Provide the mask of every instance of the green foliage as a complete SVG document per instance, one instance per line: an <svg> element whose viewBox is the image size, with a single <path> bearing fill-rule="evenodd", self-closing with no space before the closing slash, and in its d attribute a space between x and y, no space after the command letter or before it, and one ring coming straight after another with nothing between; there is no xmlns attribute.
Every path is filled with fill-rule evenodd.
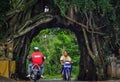
<svg viewBox="0 0 120 82"><path fill-rule="evenodd" d="M112 52L112 51L110 47L109 41L110 41L108 37L107 40L104 40L103 47L104 53L102 54L107 54L104 56L108 56L113 53Z"/></svg>
<svg viewBox="0 0 120 82"><path fill-rule="evenodd" d="M67 30L63 29L65 30L58 28L51 28L53 29L49 29L43 30L35 37L34 38L32 41L31 45L30 46L30 50L29 54L31 54L33 52L33 48L34 46L38 46L40 49L40 50L46 57L47 58L44 63L46 64L44 64L45 66L45 74L53 75L60 74L61 70L60 60L59 62L59 60L62 54L63 45L65 48L66 46L66 50L67 50L69 54L72 58L74 62L74 67L73 65L74 69L72 69L77 71L74 72L75 76L78 72L77 69L78 71L78 65L80 58L77 42L75 36L71 31Z"/></svg>
<svg viewBox="0 0 120 82"><path fill-rule="evenodd" d="M94 14L94 11L97 11L95 10L99 11L100 15L105 18L106 18L108 14L110 15L109 18L109 20L111 20L115 21L116 19L115 9L114 8L112 3L111 5L111 0L96 0L98 1L92 0L68 0L70 1L62 0L54 0L54 1L58 6L59 4L60 10L62 15L67 12L67 11L71 6L72 8L77 7L78 9L78 13L81 13L81 17L83 17L83 13L86 13L84 12L88 13L93 12Z"/></svg>
<svg viewBox="0 0 120 82"><path fill-rule="evenodd" d="M108 15L108 13L112 15L111 19L114 20L116 19L114 8L113 9L111 2L110 4L110 0L105 1L107 0L100 0L97 2L98 8L101 12L101 15L104 17L107 13Z"/></svg>
<svg viewBox="0 0 120 82"><path fill-rule="evenodd" d="M23 11L24 9L24 11L29 8L37 2L39 0L11 0L10 4L11 2L11 9L14 9L12 10L17 9Z"/></svg>
<svg viewBox="0 0 120 82"><path fill-rule="evenodd" d="M91 0L74 0L68 1L62 0L58 1L60 0L54 0L54 2L58 5L59 5L62 15L64 13L68 10L68 8L72 7L70 8L74 8L76 5L78 7L79 11L89 11L95 9L96 7L95 3Z"/></svg>
<svg viewBox="0 0 120 82"><path fill-rule="evenodd" d="M5 25L6 17L6 12L8 11L9 7L9 0L0 0L0 38L2 38L4 34L4 30L6 28L2 26Z"/></svg>
<svg viewBox="0 0 120 82"><path fill-rule="evenodd" d="M111 36L113 37L115 35L119 36L119 33L118 33L120 30L120 14L119 16L120 11L119 11L120 9L119 4L120 6L120 1L118 0L113 0L115 1L111 0L54 0L54 1L59 7L62 14L64 13L65 14L67 13L69 8L73 8L74 10L75 6L78 10L79 17L82 18L85 16L85 12L88 16L89 19L90 16L92 12L93 20L93 21L91 20L92 25L93 29L96 29L98 27L103 26L105 25L104 29L99 31L102 32L106 34L107 36ZM105 45L103 46L105 49L104 54L110 54L111 52L110 47L109 49L109 45L108 43L112 41L109 40L113 38L110 37L108 42L108 40L105 41ZM76 19L79 20L83 21L85 19L78 19L80 18ZM62 34L63 36L63 37L59 39L62 39L64 37L65 38L64 34ZM111 43L116 43L119 41L115 41L113 42ZM69 43L69 40L70 39L66 39L66 41L68 40ZM66 44L65 42L64 40L64 44ZM101 22L100 24L99 21ZM103 22L100 21L105 21ZM116 40L118 40L117 38ZM117 34L114 34L115 33Z"/></svg>
<svg viewBox="0 0 120 82"><path fill-rule="evenodd" d="M19 4L22 0L11 0L11 4L12 8L17 8Z"/></svg>
<svg viewBox="0 0 120 82"><path fill-rule="evenodd" d="M64 12L65 14L65 12L68 8L77 6L79 10L86 11L87 12L92 11L98 9L99 10L100 9L104 15L108 12L114 11L113 10L113 8L111 2L110 4L110 0L105 1L107 0L100 0L96 1L92 0L72 0L68 1L64 0L54 0L55 4L58 4L60 6L61 12Z"/></svg>

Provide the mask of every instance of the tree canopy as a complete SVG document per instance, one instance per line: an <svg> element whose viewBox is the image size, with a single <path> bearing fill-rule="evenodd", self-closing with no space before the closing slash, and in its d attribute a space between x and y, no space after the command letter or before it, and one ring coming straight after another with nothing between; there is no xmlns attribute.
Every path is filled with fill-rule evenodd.
<svg viewBox="0 0 120 82"><path fill-rule="evenodd" d="M120 12L119 13L120 7L119 8L120 1L116 0L117 1L107 0L108 1L104 0L97 0L99 1L91 0L65 0L67 1L63 0L54 0L55 4L59 6L62 15L67 18L73 22L74 22L82 27L84 27L88 32L97 34L102 36L104 37L101 37L105 39L105 43L107 40L107 43L104 44L106 45L108 44L111 49L112 47L112 49L106 52L108 52L108 53L104 53L107 54L114 53L114 50L119 47L120 47L120 41L118 35L119 37L120 26L119 21L120 23L120 16L118 15ZM71 17L66 15L68 15L67 11L68 12L70 8L73 9L74 13L74 15L77 15L77 17L80 17L76 20L75 18L71 18ZM112 40L110 39L115 38ZM102 40L104 39L100 39ZM108 40L109 38L109 42ZM110 53L109 51L111 51Z"/></svg>
<svg viewBox="0 0 120 82"><path fill-rule="evenodd" d="M100 71L96 68L104 69L104 76L105 74L106 58L112 54L113 52L117 58L119 55L118 49L120 48L120 22L120 5L120 1L118 0L65 0L2 0L4 1L0 1L0 34L1 42L6 45L12 43L13 43L13 58L17 63L17 67L16 72L19 73L19 76L24 75L25 70L26 66L26 58L28 54L28 52L30 48L30 42L31 44L33 38L42 30L48 28L56 27L65 28L72 30L76 37L79 48L80 56L80 62L79 64L82 69L79 70L81 71L79 74L80 80L96 80L96 71L99 75ZM58 40L52 45L49 45L56 49L58 48L62 48L62 44L68 47L72 47L70 45L68 46L69 43L72 44L70 39L65 33L61 32L60 31L57 35ZM50 11L46 13L47 12L44 12L45 5L49 7ZM47 30L46 33L52 33ZM54 45L59 45L59 47L53 46ZM72 49L68 51L72 52ZM21 71L19 71L21 67L22 67ZM92 74L93 76L90 75Z"/></svg>

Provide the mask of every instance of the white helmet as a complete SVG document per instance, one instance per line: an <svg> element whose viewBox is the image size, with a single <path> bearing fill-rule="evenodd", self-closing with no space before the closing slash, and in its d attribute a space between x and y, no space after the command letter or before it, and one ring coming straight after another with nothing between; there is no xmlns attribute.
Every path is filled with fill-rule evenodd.
<svg viewBox="0 0 120 82"><path fill-rule="evenodd" d="M39 51L39 48L38 47L34 47L34 51Z"/></svg>

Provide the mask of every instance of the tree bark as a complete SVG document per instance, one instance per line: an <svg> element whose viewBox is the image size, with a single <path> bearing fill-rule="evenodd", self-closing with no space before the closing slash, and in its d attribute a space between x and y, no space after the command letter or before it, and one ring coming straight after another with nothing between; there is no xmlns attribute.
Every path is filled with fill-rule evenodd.
<svg viewBox="0 0 120 82"><path fill-rule="evenodd" d="M81 29L80 33L78 30L78 32L76 31L75 33L77 37L78 43L81 53L79 54L81 54L80 59L80 67L81 69L79 71L78 80L85 81L92 81L97 80L96 68L94 62L94 61L90 55L87 48L85 39L83 31Z"/></svg>
<svg viewBox="0 0 120 82"><path fill-rule="evenodd" d="M19 8L12 11L7 14L8 16L8 23L9 31L8 35L14 42L14 49L13 53L14 55L13 60L17 61L16 62L16 73L19 79L26 79L26 58L28 54L29 48L31 41L35 35L36 36L39 32L41 30L50 27L57 27L66 28L74 30L75 33L78 41L79 48L81 52L80 63L80 68L81 68L78 76L78 80L86 81L90 80L88 81L97 80L96 69L92 55L92 53L90 49L89 42L87 43L86 37L85 36L89 37L90 36L83 32L82 28L85 29L89 28L85 25L81 23L76 21L76 19L74 19L73 13L74 13L72 8L71 11L71 16L64 15L64 17L60 17L62 16L56 12L54 13L57 13L57 17L59 17L59 19L52 21L54 19L55 15L49 15L49 13L41 14L42 12L44 13L42 9L45 4L39 7L40 2L38 3L35 2L37 1L32 0L32 1L25 5L25 3L24 6L28 6L27 7ZM79 25L81 26L80 28L78 27L75 28L74 26L71 28L69 28L69 25L74 25L74 23L76 23L75 26ZM71 23L68 25L67 25L68 21L70 21L73 23ZM22 2L21 1L21 5L23 5ZM67 20L68 20L67 22L63 22ZM32 4L31 4L33 1L34 3ZM50 4L49 4L49 5L53 6ZM31 11L30 9L31 7ZM62 25L63 23L63 27ZM89 32L88 30L87 32ZM54 11L54 8L53 9ZM42 10L39 10L40 9Z"/></svg>

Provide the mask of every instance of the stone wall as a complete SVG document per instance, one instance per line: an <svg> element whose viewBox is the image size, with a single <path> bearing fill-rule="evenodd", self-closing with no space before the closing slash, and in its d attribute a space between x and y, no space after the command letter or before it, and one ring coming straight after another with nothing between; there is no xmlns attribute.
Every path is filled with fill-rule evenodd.
<svg viewBox="0 0 120 82"><path fill-rule="evenodd" d="M120 60L117 60L116 65L116 77L119 78L120 78Z"/></svg>
<svg viewBox="0 0 120 82"><path fill-rule="evenodd" d="M110 76L112 78L120 78L120 60L118 60L113 54L113 56L109 58L109 62L110 62L108 66L107 71L108 76Z"/></svg>

